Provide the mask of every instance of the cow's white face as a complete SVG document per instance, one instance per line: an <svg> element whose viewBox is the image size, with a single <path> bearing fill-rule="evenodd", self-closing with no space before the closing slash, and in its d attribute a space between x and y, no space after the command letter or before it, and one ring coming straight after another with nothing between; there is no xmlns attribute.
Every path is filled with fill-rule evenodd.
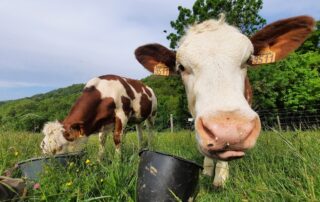
<svg viewBox="0 0 320 202"><path fill-rule="evenodd" d="M62 124L57 121L55 122L50 122L44 125L43 132L45 136L41 143L40 147L41 147L43 153L53 155L58 154L62 154L72 152L77 152L82 150L84 146L87 141L87 137L86 136L77 138L73 141L68 141L65 137L64 135L65 131Z"/></svg>
<svg viewBox="0 0 320 202"><path fill-rule="evenodd" d="M251 110L244 96L245 80L247 72L247 61L253 52L253 46L250 40L236 29L226 24L219 25L216 21L211 20L194 27L187 32L186 36L182 39L176 55L176 68L180 73L187 92L189 102L189 109L193 116L203 115L210 111L232 111L238 108L244 108Z"/></svg>
<svg viewBox="0 0 320 202"><path fill-rule="evenodd" d="M260 123L258 115L251 109L245 97L245 81L247 69L247 62L253 52L253 46L250 40L233 27L223 22L211 20L195 26L190 29L182 40L176 54L176 68L180 73L185 86L188 99L189 109L195 120L196 135L200 151L209 156L223 159L241 157L244 155L244 151L254 146L260 131Z"/></svg>
<svg viewBox="0 0 320 202"><path fill-rule="evenodd" d="M302 44L312 30L315 23L312 17L300 16L275 22L265 27L249 39L235 28L225 23L224 19L216 20L209 20L193 26L189 29L181 40L176 53L158 44L147 44L136 49L135 54L138 61L151 72L167 74L180 74L185 85L188 101L189 109L195 120L196 137L200 151L208 157L229 160L242 157L246 151L254 146L261 130L261 125L257 113L252 110L250 106L252 95L250 84L246 75L248 64L253 65L261 64L261 61L268 62L274 62L283 58ZM265 55L269 55L260 61L261 57L257 60L250 60L251 56Z"/></svg>

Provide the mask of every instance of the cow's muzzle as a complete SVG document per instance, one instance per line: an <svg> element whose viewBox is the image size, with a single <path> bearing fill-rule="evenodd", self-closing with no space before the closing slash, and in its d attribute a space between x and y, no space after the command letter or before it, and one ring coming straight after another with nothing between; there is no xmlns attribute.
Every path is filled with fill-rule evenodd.
<svg viewBox="0 0 320 202"><path fill-rule="evenodd" d="M218 115L209 117L204 116L197 118L195 128L196 126L197 137L200 151L205 155L209 157L224 160L231 160L243 157L245 155L245 151L253 147L254 146L259 135L261 129L261 125L260 120L258 116L250 119L249 118L245 118L239 114L231 113L219 113Z"/></svg>

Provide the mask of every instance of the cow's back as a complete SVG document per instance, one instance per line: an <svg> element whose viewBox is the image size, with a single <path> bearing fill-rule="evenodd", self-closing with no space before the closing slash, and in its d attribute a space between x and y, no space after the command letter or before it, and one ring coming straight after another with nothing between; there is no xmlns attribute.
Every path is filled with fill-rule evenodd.
<svg viewBox="0 0 320 202"><path fill-rule="evenodd" d="M114 75L106 75L98 77L92 79L86 84L85 89L93 88L97 89L100 94L102 100L109 98L112 98L115 104L115 113L123 114L127 117L129 121L136 122L140 122L151 116L155 114L156 110L157 102L155 95L151 88L146 86L139 81L135 80Z"/></svg>

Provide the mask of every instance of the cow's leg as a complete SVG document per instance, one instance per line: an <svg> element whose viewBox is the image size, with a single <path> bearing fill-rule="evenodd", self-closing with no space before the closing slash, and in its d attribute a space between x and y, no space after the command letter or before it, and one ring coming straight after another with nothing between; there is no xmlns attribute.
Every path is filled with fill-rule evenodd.
<svg viewBox="0 0 320 202"><path fill-rule="evenodd" d="M219 187L223 187L225 184L229 176L229 169L228 162L224 161L217 161L215 169L215 174L213 184L213 186L218 188Z"/></svg>
<svg viewBox="0 0 320 202"><path fill-rule="evenodd" d="M106 132L102 131L100 132L99 133L99 161L102 161L104 159L105 155L105 148L106 136Z"/></svg>
<svg viewBox="0 0 320 202"><path fill-rule="evenodd" d="M154 121L154 117L150 117L146 120L146 124L148 133L148 146L150 149L152 142L153 135Z"/></svg>
<svg viewBox="0 0 320 202"><path fill-rule="evenodd" d="M118 115L115 116L114 129L113 138L114 140L116 153L120 154L121 153L120 149L121 145L121 138L123 134L124 129L127 123L127 118L125 116L121 116L121 113L118 117Z"/></svg>
<svg viewBox="0 0 320 202"><path fill-rule="evenodd" d="M138 146L140 150L142 147L142 137L143 137L142 132L142 128L141 124L143 123L138 123L140 124L136 124L137 135L138 139Z"/></svg>
<svg viewBox="0 0 320 202"><path fill-rule="evenodd" d="M205 156L204 158L203 169L204 167L203 172L203 174L208 176L212 176L213 174L214 165L213 160Z"/></svg>

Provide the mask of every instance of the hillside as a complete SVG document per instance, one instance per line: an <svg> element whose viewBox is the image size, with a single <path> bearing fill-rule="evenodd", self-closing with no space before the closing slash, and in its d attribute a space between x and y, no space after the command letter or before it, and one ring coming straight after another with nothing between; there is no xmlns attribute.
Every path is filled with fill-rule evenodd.
<svg viewBox="0 0 320 202"><path fill-rule="evenodd" d="M0 128L6 129L34 131L40 131L45 122L55 120L62 120L67 115L73 104L79 96L85 84L74 84L74 85L52 91L47 93L35 95L31 97L4 102L0 102ZM150 76L142 80L144 83L153 88L158 98L158 117L156 123L157 130L168 128L169 122L169 114L174 114L174 117L179 117L177 127L182 127L187 117L186 101L185 97L184 88L179 77L172 77L168 78L155 76Z"/></svg>
<svg viewBox="0 0 320 202"><path fill-rule="evenodd" d="M18 130L39 131L44 123L49 120L59 120L63 118L68 112L71 106L76 99L80 94L84 85L82 84L75 84L66 88L62 88L43 94L38 94L31 97L15 100L0 103L0 124L1 128Z"/></svg>

